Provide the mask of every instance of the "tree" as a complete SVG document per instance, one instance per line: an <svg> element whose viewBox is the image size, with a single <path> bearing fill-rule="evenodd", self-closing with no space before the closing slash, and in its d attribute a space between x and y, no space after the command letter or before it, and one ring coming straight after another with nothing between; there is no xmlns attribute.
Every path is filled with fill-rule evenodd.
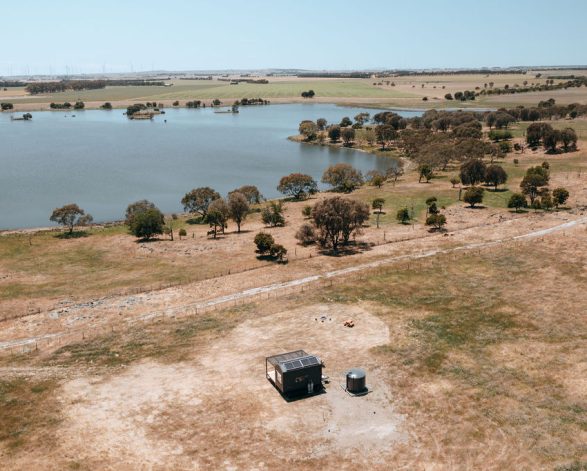
<svg viewBox="0 0 587 471"><path fill-rule="evenodd" d="M426 214L435 214L439 213L439 211L437 207L437 199L434 195L433 197L429 197L425 202L427 206L427 210Z"/></svg>
<svg viewBox="0 0 587 471"><path fill-rule="evenodd" d="M92 215L88 214L76 204L68 204L62 207L54 209L49 219L52 221L64 226L68 228L69 234L72 234L75 226L80 226L87 225L93 221Z"/></svg>
<svg viewBox="0 0 587 471"><path fill-rule="evenodd" d="M377 187L377 188L381 188L386 179L386 176L382 174L378 171L375 170L373 171L368 172L367 176L369 184L370 184Z"/></svg>
<svg viewBox="0 0 587 471"><path fill-rule="evenodd" d="M101 104L101 108L105 110L112 110L112 104L109 102L105 102L102 106Z"/></svg>
<svg viewBox="0 0 587 471"><path fill-rule="evenodd" d="M486 165L482 160L478 159L470 159L461 165L460 172L460 176L461 182L465 185L472 185L474 186L483 181L484 181L486 173Z"/></svg>
<svg viewBox="0 0 587 471"><path fill-rule="evenodd" d="M347 244L352 234L359 230L363 223L369 219L369 207L364 203L339 196L335 196L318 202L313 209L312 215L315 225L320 232L319 241L324 246L330 246L334 252L337 252L340 244Z"/></svg>
<svg viewBox="0 0 587 471"><path fill-rule="evenodd" d="M73 108L77 110L80 110L85 108L85 105L83 101L79 100L74 104L74 106Z"/></svg>
<svg viewBox="0 0 587 471"><path fill-rule="evenodd" d="M548 169L541 166L529 167L520 185L521 190L522 188L522 193L530 197L530 201L532 204L542 188L548 186L549 180L549 173Z"/></svg>
<svg viewBox="0 0 587 471"><path fill-rule="evenodd" d="M191 190L183 197L181 201L185 211L192 213L199 213L204 218L206 217L209 206L215 200L220 199L220 194L211 188L209 187L202 187Z"/></svg>
<svg viewBox="0 0 587 471"><path fill-rule="evenodd" d="M554 204L556 208L557 208L562 205L567 201L569 197L569 193L568 190L562 187L558 187L553 190L552 195Z"/></svg>
<svg viewBox="0 0 587 471"><path fill-rule="evenodd" d="M465 193L463 198L465 202L469 204L471 208L474 208L476 204L482 203L484 194L484 189L481 187L476 187L474 186L467 189Z"/></svg>
<svg viewBox="0 0 587 471"><path fill-rule="evenodd" d="M218 230L220 230L223 234L227 225L227 221L230 213L229 208L225 200L221 198L218 198L211 202L209 206L205 217L204 218L211 228L214 239L216 239Z"/></svg>
<svg viewBox="0 0 587 471"><path fill-rule="evenodd" d="M510 198L508 202L508 208L515 208L516 212L519 212L520 208L525 208L528 206L526 198L523 194L519 193L513 193Z"/></svg>
<svg viewBox="0 0 587 471"><path fill-rule="evenodd" d="M397 132L392 125L386 124L382 124L375 127L375 133L377 141L381 146L382 150L385 150L389 142L397 138L398 135Z"/></svg>
<svg viewBox="0 0 587 471"><path fill-rule="evenodd" d="M181 228L178 233L179 235L180 241L181 239L181 237L186 237L187 235L187 230L186 232L185 228Z"/></svg>
<svg viewBox="0 0 587 471"><path fill-rule="evenodd" d="M556 148L558 144L561 140L561 131L555 129L552 129L544 131L543 136L543 144L548 153L556 153Z"/></svg>
<svg viewBox="0 0 587 471"><path fill-rule="evenodd" d="M400 209L399 209L396 215L396 219L402 224L408 224L411 218L410 215L409 209L405 207Z"/></svg>
<svg viewBox="0 0 587 471"><path fill-rule="evenodd" d="M567 128L562 130L560 134L560 138L562 142L564 151L567 152L576 148L577 139L577 135L573 128Z"/></svg>
<svg viewBox="0 0 587 471"><path fill-rule="evenodd" d="M269 249L269 255L274 259L278 261L283 261L283 260L287 253L287 250L284 246L280 244L272 244Z"/></svg>
<svg viewBox="0 0 587 471"><path fill-rule="evenodd" d="M419 183L421 182L424 177L425 180L427 184L432 178L434 173L431 166L427 164L421 164L418 169L419 173Z"/></svg>
<svg viewBox="0 0 587 471"><path fill-rule="evenodd" d="M249 204L259 204L263 198L263 197L259 190L256 186L252 185L245 185L230 192L229 191L228 197L231 193L236 192L240 193L245 196Z"/></svg>
<svg viewBox="0 0 587 471"><path fill-rule="evenodd" d="M228 205L229 215L232 220L236 223L237 227L237 232L240 233L241 229L241 224L245 219L249 211L249 204L247 199L242 193L236 192L231 192L228 197Z"/></svg>
<svg viewBox="0 0 587 471"><path fill-rule="evenodd" d="M328 128L328 136L331 142L336 142L340 139L341 135L341 130L340 126L334 125L333 125Z"/></svg>
<svg viewBox="0 0 587 471"><path fill-rule="evenodd" d="M309 245L315 242L316 238L316 232L314 226L307 223L303 223L295 234L296 239L303 245Z"/></svg>
<svg viewBox="0 0 587 471"><path fill-rule="evenodd" d="M352 126L351 125L353 124L350 118L346 116L344 117L343 117L340 123L340 128Z"/></svg>
<svg viewBox="0 0 587 471"><path fill-rule="evenodd" d="M375 198L372 202L372 209L377 210L376 225L378 229L379 227L379 220L385 201L385 199L381 198Z"/></svg>
<svg viewBox="0 0 587 471"><path fill-rule="evenodd" d="M426 218L426 222L425 222L427 226L432 226L434 230L441 231L443 227L446 223L446 217L439 213L437 214L431 214Z"/></svg>
<svg viewBox="0 0 587 471"><path fill-rule="evenodd" d="M312 141L317 137L318 127L313 121L309 120L305 120L300 123L299 128L299 133L304 136L306 141Z"/></svg>
<svg viewBox="0 0 587 471"><path fill-rule="evenodd" d="M151 209L155 209L156 207L153 203L147 200L139 200L139 201L129 204L126 210L125 217L125 221L126 225L130 226L135 215L141 212Z"/></svg>
<svg viewBox="0 0 587 471"><path fill-rule="evenodd" d="M498 185L503 184L507 182L508 176L505 170L501 166L497 165L489 165L486 169L484 181L488 184L492 184L497 192Z"/></svg>
<svg viewBox="0 0 587 471"><path fill-rule="evenodd" d="M318 118L320 119L317 119L316 123L319 131L321 131L325 130L327 124L327 120L323 118Z"/></svg>
<svg viewBox="0 0 587 471"><path fill-rule="evenodd" d="M163 234L164 228L164 215L158 208L153 207L144 209L133 214L129 224L129 230L135 237L147 240L158 234Z"/></svg>
<svg viewBox="0 0 587 471"><path fill-rule="evenodd" d="M397 160L395 164L391 167L387 169L386 173L386 177L389 178L393 178L393 180L394 186L398 179L398 178L404 174L404 167L403 169L404 164L402 160Z"/></svg>
<svg viewBox="0 0 587 471"><path fill-rule="evenodd" d="M540 201L542 209L546 210L547 211L551 210L555 205L555 204L551 195L549 191L544 191L541 195Z"/></svg>
<svg viewBox="0 0 587 471"><path fill-rule="evenodd" d="M262 211L261 216L263 223L272 227L281 226L285 225L285 219L283 215L283 205L281 201L271 201Z"/></svg>
<svg viewBox="0 0 587 471"><path fill-rule="evenodd" d="M270 248L274 243L274 239L271 235L266 233L260 232L254 237L254 242L257 248L257 252L262 255L268 252Z"/></svg>
<svg viewBox="0 0 587 471"><path fill-rule="evenodd" d="M355 138L355 130L352 128L348 127L343 129L342 129L341 133L344 144L347 147L351 145Z"/></svg>
<svg viewBox="0 0 587 471"><path fill-rule="evenodd" d="M362 185L364 181L361 172L355 169L350 164L340 163L328 167L324 172L322 178L322 182L331 185L334 191L343 192L351 192L358 187Z"/></svg>
<svg viewBox="0 0 587 471"><path fill-rule="evenodd" d="M292 174L282 177L277 188L277 190L284 194L292 197L297 200L306 199L309 195L313 195L318 191L317 182L309 175L298 173L292 173Z"/></svg>
<svg viewBox="0 0 587 471"><path fill-rule="evenodd" d="M450 183L452 184L452 188L453 188L458 184L460 183L460 177L455 175L450 178Z"/></svg>

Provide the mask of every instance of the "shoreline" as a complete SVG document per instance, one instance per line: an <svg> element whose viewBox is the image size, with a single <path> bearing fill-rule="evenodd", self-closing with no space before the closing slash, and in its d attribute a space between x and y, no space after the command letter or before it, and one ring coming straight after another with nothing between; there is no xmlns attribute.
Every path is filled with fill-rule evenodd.
<svg viewBox="0 0 587 471"><path fill-rule="evenodd" d="M379 110L386 110L400 112L416 112L423 113L432 109L440 109L450 111L462 110L477 111L493 110L497 108L491 108L468 106L459 107L447 106L452 103L437 102L423 107L398 106L390 103L388 99L352 97L316 97L309 99L298 97L287 97L283 98L269 98L269 105L240 105L245 108L252 106L270 106L276 104L330 104L342 107L355 108L367 108ZM113 101L87 101L84 108L79 110L69 109L50 109L51 100L31 103L27 102L13 103L14 107L12 110L0 111L0 114L7 114L30 111L37 112L45 111L66 112L93 110L107 111L124 110L130 105L155 101L163 104L163 109L187 109L184 103L199 98L166 99L158 100L147 97L143 100L134 99ZM213 99L200 99L202 103L206 104L206 108L220 108L228 106L243 97L223 98L221 106L212 106ZM101 106L107 102L111 103L112 109L102 110ZM182 106L173 106L174 101L184 102ZM8 97L2 100L11 103ZM61 100L52 102L60 104Z"/></svg>

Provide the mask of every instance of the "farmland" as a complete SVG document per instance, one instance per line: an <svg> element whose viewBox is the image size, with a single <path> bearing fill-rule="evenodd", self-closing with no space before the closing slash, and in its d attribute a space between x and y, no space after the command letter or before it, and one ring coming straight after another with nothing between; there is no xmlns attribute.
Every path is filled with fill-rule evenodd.
<svg viewBox="0 0 587 471"><path fill-rule="evenodd" d="M45 109L47 103L82 100L90 107L97 107L109 100L114 106L122 107L133 102L157 101L169 107L174 100L199 100L210 101L217 98L228 102L245 97L259 97L280 103L305 101L300 96L303 91L312 89L315 93L314 101L345 104L354 103L362 106L422 108L437 107L485 107L494 108L504 106L530 105L552 96L560 104L587 103L587 93L585 87L554 91L482 96L474 101L461 102L445 100L445 94L485 88L489 82L496 88L520 86L525 82L544 84L550 75L558 75L556 71L535 77L536 73L530 71L525 74L473 74L404 76L362 79L303 78L289 77L267 77L269 84L242 83L232 86L227 81L211 80L170 80L171 87L118 86L101 89L75 92L69 91L47 95L27 96L23 89L15 88L0 92L0 98L14 103L18 109ZM564 73L582 75L582 71L569 70Z"/></svg>

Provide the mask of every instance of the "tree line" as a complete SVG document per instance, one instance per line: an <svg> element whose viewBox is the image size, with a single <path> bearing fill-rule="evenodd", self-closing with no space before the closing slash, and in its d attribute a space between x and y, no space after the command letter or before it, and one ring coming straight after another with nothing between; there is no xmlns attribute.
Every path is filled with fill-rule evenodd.
<svg viewBox="0 0 587 471"><path fill-rule="evenodd" d="M162 86L166 84L162 81L152 81L136 79L120 80L67 80L55 81L31 82L26 85L25 89L29 94L33 95L49 93L63 92L69 90L80 91L85 90L102 89L108 86Z"/></svg>

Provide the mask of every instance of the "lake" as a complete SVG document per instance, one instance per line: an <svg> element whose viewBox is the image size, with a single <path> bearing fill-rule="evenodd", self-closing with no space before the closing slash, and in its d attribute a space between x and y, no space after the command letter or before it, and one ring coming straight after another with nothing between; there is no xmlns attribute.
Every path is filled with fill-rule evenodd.
<svg viewBox="0 0 587 471"><path fill-rule="evenodd" d="M0 113L0 229L47 226L52 209L68 203L76 203L94 216L96 222L122 219L127 205L139 199L149 199L165 212L182 212L180 200L187 191L200 186L211 186L223 195L234 188L247 184L256 185L267 198L280 196L276 189L280 177L296 171L309 174L319 181L326 166L341 162L348 163L364 172L375 169L384 170L391 165L388 159L352 150L306 145L288 141L287 137L297 133L298 123L304 119L324 118L335 124L344 116L352 117L363 110L373 114L379 111L322 104L290 104L242 107L239 114L216 114L210 109L166 109L166 114L157 116L151 121L128 120L121 110L103 110L34 112L32 121L11 121L9 113ZM420 112L401 111L403 116L415 116Z"/></svg>

